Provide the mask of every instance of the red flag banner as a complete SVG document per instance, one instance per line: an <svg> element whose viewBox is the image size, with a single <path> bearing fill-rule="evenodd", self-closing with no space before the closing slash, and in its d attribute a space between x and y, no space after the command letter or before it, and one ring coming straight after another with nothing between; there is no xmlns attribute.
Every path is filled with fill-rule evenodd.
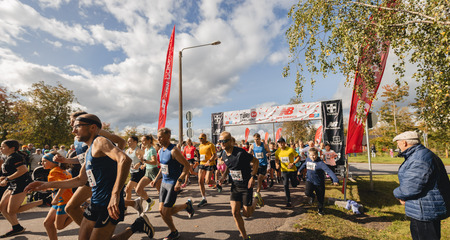
<svg viewBox="0 0 450 240"><path fill-rule="evenodd" d="M370 54L371 52L375 52L380 55L381 62L380 66L373 65L372 68L374 75L374 79L376 84L373 92L368 92L366 85L360 74L356 73L352 97L349 120L346 145L346 154L362 152L362 141L364 133L364 125L373 100L377 92L384 72L389 50L389 43L381 43L380 41L378 50L367 49L367 47L361 57L360 56L358 71L364 62L364 53ZM359 97L358 92L362 92Z"/></svg>
<svg viewBox="0 0 450 240"><path fill-rule="evenodd" d="M281 136L282 128L279 128L276 132L276 137L275 141L279 141L278 140Z"/></svg>
<svg viewBox="0 0 450 240"><path fill-rule="evenodd" d="M158 129L163 128L165 127L167 111L167 109L169 101L170 94L171 82L173 63L174 43L175 25L174 25L172 33L170 40L166 58L166 62L165 66L161 97L159 114Z"/></svg>
<svg viewBox="0 0 450 240"><path fill-rule="evenodd" d="M316 130L315 139L315 143L320 143L322 140L322 134L323 136L322 131L323 127L321 126Z"/></svg>
<svg viewBox="0 0 450 240"><path fill-rule="evenodd" d="M269 138L269 133L267 132L266 131L264 139L266 143L267 143L267 142Z"/></svg>
<svg viewBox="0 0 450 240"><path fill-rule="evenodd" d="M250 131L249 128L246 128L245 131L245 142L247 142Z"/></svg>

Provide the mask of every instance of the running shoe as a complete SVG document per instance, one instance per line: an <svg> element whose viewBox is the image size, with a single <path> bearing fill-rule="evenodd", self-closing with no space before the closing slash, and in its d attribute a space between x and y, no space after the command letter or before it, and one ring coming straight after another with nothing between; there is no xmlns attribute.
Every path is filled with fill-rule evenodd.
<svg viewBox="0 0 450 240"><path fill-rule="evenodd" d="M188 184L183 184L182 183L181 188L185 188L187 185Z"/></svg>
<svg viewBox="0 0 450 240"><path fill-rule="evenodd" d="M133 208L135 208L137 211L139 216L140 215L141 215L143 211L142 203L142 199L139 197L135 199L134 202L135 202Z"/></svg>
<svg viewBox="0 0 450 240"><path fill-rule="evenodd" d="M187 205L186 210L188 213L188 217L191 218L192 218L195 212L194 208L193 207L191 199L188 199L186 203Z"/></svg>
<svg viewBox="0 0 450 240"><path fill-rule="evenodd" d="M323 210L318 210L318 215L323 216L325 214Z"/></svg>
<svg viewBox="0 0 450 240"><path fill-rule="evenodd" d="M292 207L291 202L287 202L286 206L287 208L291 208Z"/></svg>
<svg viewBox="0 0 450 240"><path fill-rule="evenodd" d="M155 233L154 227L153 227L148 218L144 213L142 213L139 218L136 219L134 224L137 224L138 228L138 231L144 233L151 239L152 239Z"/></svg>
<svg viewBox="0 0 450 240"><path fill-rule="evenodd" d="M199 202L198 207L202 207L206 205L207 205L207 200L206 199L202 199L200 203Z"/></svg>
<svg viewBox="0 0 450 240"><path fill-rule="evenodd" d="M269 188L272 188L274 184L274 180L272 179L269 185Z"/></svg>
<svg viewBox="0 0 450 240"><path fill-rule="evenodd" d="M21 227L23 226L18 226L20 227L16 229L12 229L6 233L0 236L0 238L5 238L21 234L21 233L25 232L25 228Z"/></svg>
<svg viewBox="0 0 450 240"><path fill-rule="evenodd" d="M254 194L255 199L256 197L257 199L257 206L260 208L264 206L264 200L262 198L260 193L256 192Z"/></svg>
<svg viewBox="0 0 450 240"><path fill-rule="evenodd" d="M147 205L145 209L144 208L144 212L148 212L151 211L152 207L155 205L155 201L151 198L149 198L150 200L150 202L147 202Z"/></svg>
<svg viewBox="0 0 450 240"><path fill-rule="evenodd" d="M219 181L217 181L217 185L215 186L217 186L217 190L219 193L222 192L222 187L223 186L219 185Z"/></svg>
<svg viewBox="0 0 450 240"><path fill-rule="evenodd" d="M178 231L177 230L173 232L171 232L166 238L165 236L164 240L172 240L179 239L180 237L180 235Z"/></svg>
<svg viewBox="0 0 450 240"><path fill-rule="evenodd" d="M263 181L262 183L263 189L267 189L268 187L266 181Z"/></svg>

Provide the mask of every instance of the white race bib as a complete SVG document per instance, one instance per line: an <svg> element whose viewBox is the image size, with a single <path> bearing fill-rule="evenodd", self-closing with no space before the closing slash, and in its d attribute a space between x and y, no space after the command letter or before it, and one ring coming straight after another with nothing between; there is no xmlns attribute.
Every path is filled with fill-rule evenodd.
<svg viewBox="0 0 450 240"><path fill-rule="evenodd" d="M204 155L200 155L200 161L205 161L206 157L206 155L202 154Z"/></svg>
<svg viewBox="0 0 450 240"><path fill-rule="evenodd" d="M256 153L255 154L256 158L260 159L265 157L262 156L264 155L263 154L262 152L258 152Z"/></svg>
<svg viewBox="0 0 450 240"><path fill-rule="evenodd" d="M312 170L315 171L316 165L316 163L312 162L308 162L306 163L306 167L308 170Z"/></svg>
<svg viewBox="0 0 450 240"><path fill-rule="evenodd" d="M275 160L276 158L274 154L273 153L270 157L270 160Z"/></svg>
<svg viewBox="0 0 450 240"><path fill-rule="evenodd" d="M243 181L243 178L241 170L230 170L230 174L231 178L235 181Z"/></svg>
<svg viewBox="0 0 450 240"><path fill-rule="evenodd" d="M191 159L191 154L186 154L186 157L188 160Z"/></svg>
<svg viewBox="0 0 450 240"><path fill-rule="evenodd" d="M282 163L287 163L285 164L290 163L289 157L281 157L281 159L280 159Z"/></svg>
<svg viewBox="0 0 450 240"><path fill-rule="evenodd" d="M95 187L96 185L96 181L91 169L87 169L86 172L88 180L90 187Z"/></svg>
<svg viewBox="0 0 450 240"><path fill-rule="evenodd" d="M169 174L169 170L168 165L164 164L159 165L161 166L161 173L165 175L168 175Z"/></svg>
<svg viewBox="0 0 450 240"><path fill-rule="evenodd" d="M85 158L86 152L82 153L76 156L78 160L80 163L80 165L84 164L85 160Z"/></svg>

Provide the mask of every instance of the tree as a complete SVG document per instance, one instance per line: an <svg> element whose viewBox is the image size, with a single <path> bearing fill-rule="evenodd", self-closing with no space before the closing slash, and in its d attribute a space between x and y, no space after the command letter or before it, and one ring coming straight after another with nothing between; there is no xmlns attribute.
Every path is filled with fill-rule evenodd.
<svg viewBox="0 0 450 240"><path fill-rule="evenodd" d="M60 84L56 86L47 85L43 81L33 84L29 91L18 91L17 94L21 96L14 107L15 112L17 112L19 121L13 125L15 132L10 136L25 142L31 142L41 146L46 145L69 144L73 139L72 130L69 125L70 119L70 113L76 110L71 106L76 100L72 91L65 88Z"/></svg>
<svg viewBox="0 0 450 240"><path fill-rule="evenodd" d="M363 0L359 1L343 0L312 0L306 1L300 0L297 4L293 5L288 15L293 21L286 34L290 49L290 60L283 72L283 76L288 76L293 66L296 70L296 94L301 95L306 78L302 75L305 65L311 74L311 84L314 85L314 78L318 73L327 74L340 72L346 76L348 85L354 77L356 72L361 75L369 91L373 91L376 86L370 66L380 66L380 59L378 54L364 54L364 59L360 57L365 52L378 49L388 43L399 60L393 67L397 75L396 83L400 83L400 78L404 76L406 60L416 65L418 70L412 77L422 84L416 89L418 97L426 102L426 109L421 117L433 126L448 129L450 116L450 58L449 54L450 22L450 6L448 0L439 0L427 1L417 0L403 1L395 0L375 1ZM363 59L365 64L359 63Z"/></svg>
<svg viewBox="0 0 450 240"><path fill-rule="evenodd" d="M385 121L390 122L392 121L389 121L391 118L394 126L395 133L398 134L397 125L397 114L399 110L397 104L404 101L404 97L408 96L409 86L407 85L400 86L394 85L385 85L381 87L385 90L381 95L383 99L384 104L381 108L380 112L382 117Z"/></svg>
<svg viewBox="0 0 450 240"><path fill-rule="evenodd" d="M12 126L16 121L17 123L17 114L12 110L14 106L14 95L9 93L8 92L6 88L0 87L0 142L6 140L8 135L12 130L11 124Z"/></svg>
<svg viewBox="0 0 450 240"><path fill-rule="evenodd" d="M293 142L300 140L307 141L311 138L309 138L309 133L308 129L310 125L309 121L296 121L294 122L284 122L282 123L282 127L283 131L282 136L285 136L287 142L289 143L291 139ZM298 98L291 98L289 104L300 104L302 101Z"/></svg>

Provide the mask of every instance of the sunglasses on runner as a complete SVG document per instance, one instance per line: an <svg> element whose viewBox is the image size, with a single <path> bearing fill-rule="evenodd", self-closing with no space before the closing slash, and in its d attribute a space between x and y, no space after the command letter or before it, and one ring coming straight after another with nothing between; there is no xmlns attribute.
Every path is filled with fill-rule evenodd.
<svg viewBox="0 0 450 240"><path fill-rule="evenodd" d="M218 140L218 143L226 143L231 140L229 139L225 139L223 140Z"/></svg>

